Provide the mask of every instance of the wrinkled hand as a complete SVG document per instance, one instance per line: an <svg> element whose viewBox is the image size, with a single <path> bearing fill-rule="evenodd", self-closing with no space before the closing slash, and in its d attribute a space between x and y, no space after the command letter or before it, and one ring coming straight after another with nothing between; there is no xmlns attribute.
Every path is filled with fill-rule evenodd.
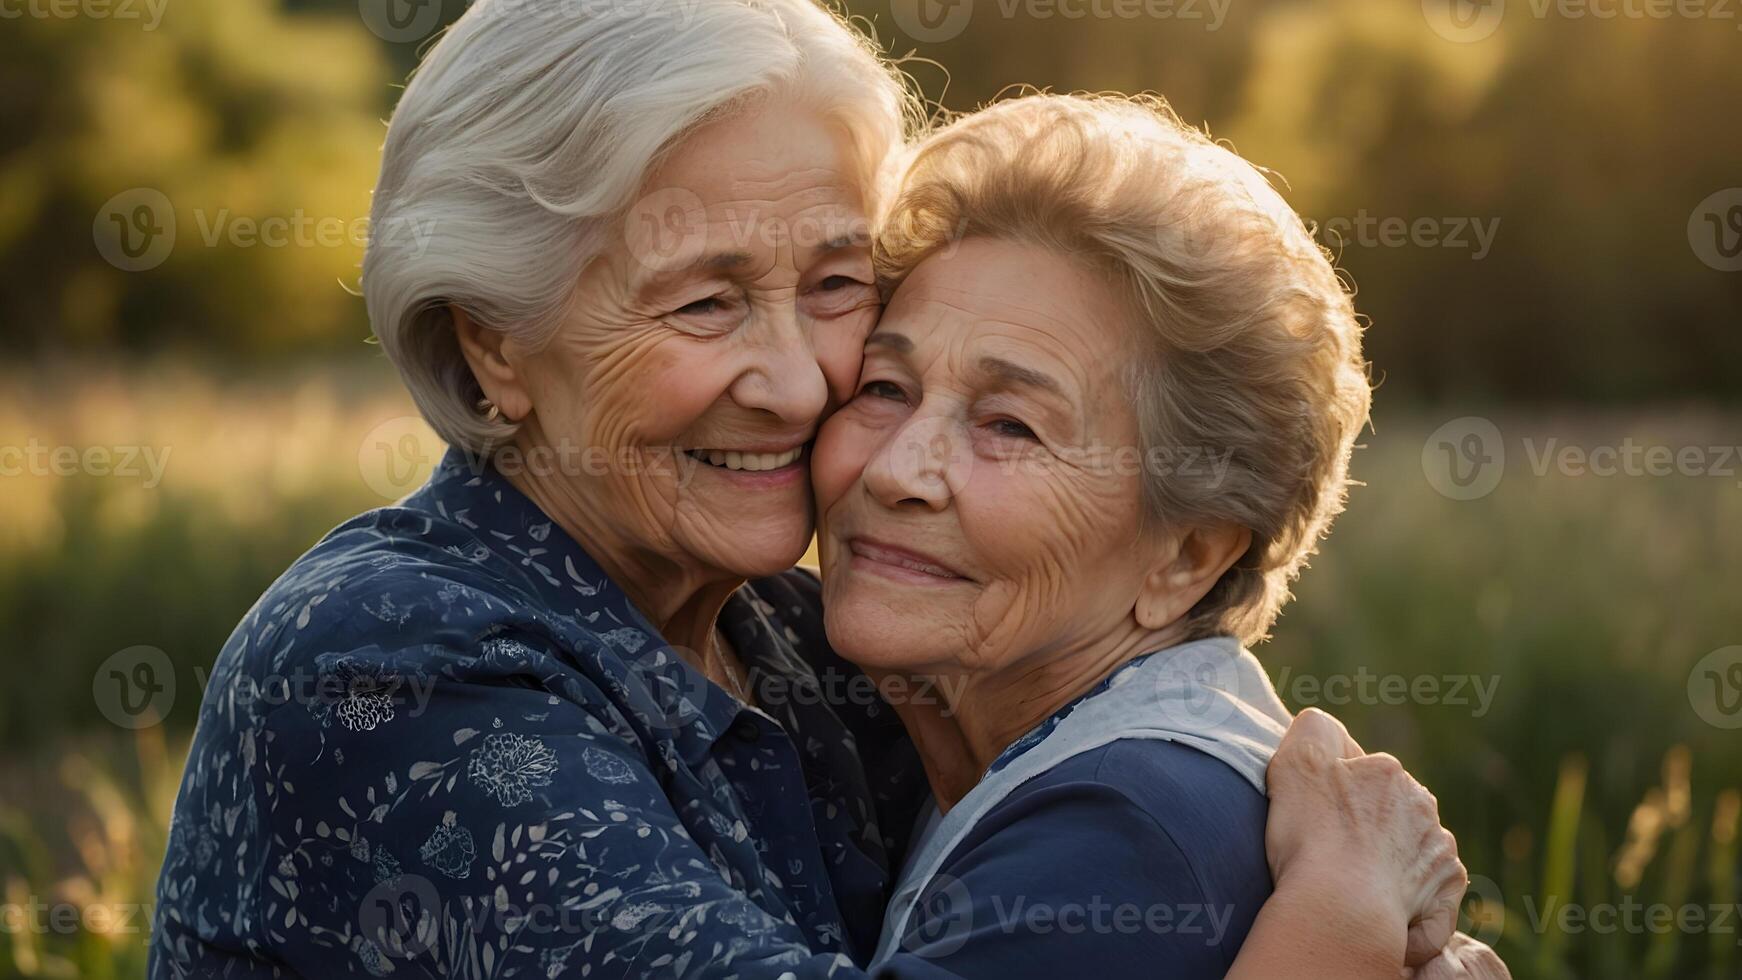
<svg viewBox="0 0 1742 980"><path fill-rule="evenodd" d="M1289 874L1319 876L1318 884L1347 913L1341 918L1381 929L1388 948L1401 950L1404 964L1415 968L1430 963L1454 936L1459 906L1469 879L1457 856L1455 837L1440 825L1436 799L1389 754L1366 754L1336 719L1314 708L1297 715L1271 762L1266 776L1271 800L1265 841L1273 878L1280 885Z"/></svg>
<svg viewBox="0 0 1742 980"><path fill-rule="evenodd" d="M1412 980L1512 980L1509 970L1490 947L1462 933L1453 933L1449 941L1437 956L1413 971Z"/></svg>

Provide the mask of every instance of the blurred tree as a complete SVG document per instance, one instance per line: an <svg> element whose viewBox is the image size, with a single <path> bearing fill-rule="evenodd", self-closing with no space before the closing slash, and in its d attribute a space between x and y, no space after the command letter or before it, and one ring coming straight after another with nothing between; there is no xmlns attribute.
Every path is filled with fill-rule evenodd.
<svg viewBox="0 0 1742 980"><path fill-rule="evenodd" d="M1695 207L1714 192L1742 185L1742 130L1735 125L1742 47L1734 21L1701 18L1575 19L1530 16L1533 6L1516 5L1496 33L1476 43L1452 43L1431 32L1415 5L1326 0L1273 8L1260 23L1241 108L1229 129L1243 153L1288 177L1295 207L1310 218L1430 219L1440 244L1345 240L1338 252L1360 289L1360 306L1373 320L1368 352L1398 394L1437 399L1487 395L1518 401L1604 400L1736 395L1742 358L1742 273L1718 271L1701 260L1688 233ZM1469 231L1463 248L1444 240L1465 220L1492 228L1492 248L1483 256Z"/></svg>
<svg viewBox="0 0 1742 980"><path fill-rule="evenodd" d="M0 304L7 310L6 346L41 353L170 347L225 354L259 355L329 345L357 346L368 333L361 306L340 284L356 280L360 240L390 92L382 52L355 16L285 16L272 0L176 0L158 22L91 17L25 17L8 21L0 37L0 208ZM102 257L106 210L119 194L124 223L174 230L173 247L156 267L128 272ZM139 213L134 204L164 199L171 214Z"/></svg>
<svg viewBox="0 0 1742 980"><path fill-rule="evenodd" d="M1373 319L1368 346L1390 397L1436 401L1487 396L1522 401L1735 398L1742 355L1742 275L1703 263L1688 233L1697 206L1715 192L1742 185L1742 131L1734 123L1742 66L1736 21L1715 17L1572 17L1552 6L1514 4L1492 36L1462 44L1436 34L1419 3L1354 0L1196 0L1148 4L1094 0L964 0L971 16L950 36L914 39L902 29L914 0L846 0L846 8L899 56L930 97L955 110L975 107L1017 82L1064 90L1161 91L1180 112L1285 179L1289 200L1313 222L1360 288L1359 307ZM368 334L361 305L339 287L355 282L362 219L395 83L440 31L388 40L371 33L353 0L177 0L154 31L117 19L14 19L0 36L0 299L9 315L0 350L37 353L183 348L254 358L295 350L352 349ZM175 247L158 267L130 273L103 259L98 245L154 226L136 197L114 198L138 187L162 192L175 219ZM254 224L272 219L299 244L248 244ZM428 0L448 23L465 9L465 0ZM1412 230L1399 241L1380 234L1386 221Z"/></svg>
<svg viewBox="0 0 1742 980"><path fill-rule="evenodd" d="M1358 305L1373 320L1367 346L1390 400L1610 401L1710 397L1736 399L1742 356L1742 272L1722 272L1703 263L1688 235L1696 206L1717 191L1742 186L1742 129L1734 123L1742 81L1742 36L1715 4L1712 16L1580 16L1562 5L1512 4L1493 35L1464 44L1436 34L1420 3L1361 0L1262 0L1142 4L1067 0L965 0L972 14L956 35L930 44L905 34L893 0L855 0L848 5L872 24L891 49L940 62L911 68L930 96L959 111L981 104L1015 81L1061 90L1157 91L1189 122L1201 124L1277 176L1298 212L1327 229L1321 236L1360 289ZM1407 230L1400 242L1381 233L1380 221Z"/></svg>

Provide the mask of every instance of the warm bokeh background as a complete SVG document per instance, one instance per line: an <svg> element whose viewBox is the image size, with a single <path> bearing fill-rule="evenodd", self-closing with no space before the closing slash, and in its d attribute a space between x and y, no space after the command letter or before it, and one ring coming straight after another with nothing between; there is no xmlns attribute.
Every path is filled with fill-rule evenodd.
<svg viewBox="0 0 1742 980"><path fill-rule="evenodd" d="M1349 512L1305 577L1274 641L1258 650L1293 706L1327 706L1370 748L1395 752L1435 790L1474 876L1468 928L1495 942L1519 978L1742 977L1736 832L1742 796L1742 182L1742 10L1726 4L1456 0L859 0L850 3L943 106L968 109L1015 82L1072 90L1151 90L1279 176L1357 285L1380 389ZM180 761L210 658L263 586L330 525L412 488L439 450L373 347L354 287L378 144L400 80L457 4L427 0L39 0L9 4L0 28L0 658L0 976L135 976L142 972L151 889ZM142 726L112 669L132 678L139 662L156 668L165 723ZM7 911L34 903L76 905L81 928L36 930ZM1622 472L1597 476L1564 451L1617 450ZM51 462L54 447L107 451L64 469ZM290 239L274 247L249 235L277 218Z"/></svg>

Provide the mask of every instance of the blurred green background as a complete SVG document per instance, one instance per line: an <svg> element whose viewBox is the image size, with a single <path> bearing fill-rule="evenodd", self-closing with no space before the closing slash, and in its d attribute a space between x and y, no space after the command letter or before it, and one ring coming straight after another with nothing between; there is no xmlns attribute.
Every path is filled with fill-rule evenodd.
<svg viewBox="0 0 1742 980"><path fill-rule="evenodd" d="M942 106L969 109L1016 82L1068 90L1151 90L1278 177L1356 285L1379 388L1350 506L1261 655L1291 705L1332 709L1367 747L1394 752L1435 791L1475 879L1466 927L1497 945L1518 977L1742 977L1737 830L1742 794L1742 75L1742 11L1730 4L1511 0L856 0L848 6ZM204 675L223 639L265 585L333 523L410 489L439 450L373 346L355 283L382 128L405 74L460 3L375 0L16 0L0 9L0 590L0 743L0 976L138 976L167 815ZM139 645L159 650L172 671L165 724L131 729L105 686L105 664ZM35 930L8 909L76 905L79 928ZM111 453L73 476L56 473L55 447Z"/></svg>

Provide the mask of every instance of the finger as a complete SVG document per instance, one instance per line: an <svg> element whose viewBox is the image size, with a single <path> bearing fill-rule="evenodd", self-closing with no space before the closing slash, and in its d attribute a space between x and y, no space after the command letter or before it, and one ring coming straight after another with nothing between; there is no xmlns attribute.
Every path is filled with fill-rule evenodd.
<svg viewBox="0 0 1742 980"><path fill-rule="evenodd" d="M1441 954L1411 971L1412 980L1511 980L1511 974L1503 962L1490 947L1462 933L1453 933Z"/></svg>
<svg viewBox="0 0 1742 980"><path fill-rule="evenodd" d="M1296 715L1278 748L1277 755L1286 759L1297 759L1303 767L1311 770L1331 760L1362 755L1360 748L1348 734L1343 725L1332 716L1315 708L1308 708Z"/></svg>
<svg viewBox="0 0 1742 980"><path fill-rule="evenodd" d="M1457 919L1468 884L1467 871L1456 856L1455 838L1441 827L1429 837L1438 844L1424 845L1423 854L1433 854L1429 882L1432 892L1411 924L1406 949L1406 963L1413 965L1424 963L1455 942Z"/></svg>
<svg viewBox="0 0 1742 980"><path fill-rule="evenodd" d="M1405 960L1407 966L1420 966L1440 956L1455 932L1457 917L1457 904L1437 903L1423 916L1411 923L1408 933Z"/></svg>
<svg viewBox="0 0 1742 980"><path fill-rule="evenodd" d="M1462 941L1469 938L1454 932L1442 948L1433 957L1422 963L1414 965L1408 974L1413 980L1465 980L1468 975L1460 955L1463 945Z"/></svg>
<svg viewBox="0 0 1742 980"><path fill-rule="evenodd" d="M1407 971L1406 975L1413 980L1469 980L1469 975L1460 960L1454 955L1447 953L1435 957L1426 963Z"/></svg>
<svg viewBox="0 0 1742 980"><path fill-rule="evenodd" d="M1460 934L1454 934L1454 939L1462 938L1455 948L1455 956L1465 975L1475 980L1511 980L1511 975L1508 969L1492 948L1483 943Z"/></svg>

